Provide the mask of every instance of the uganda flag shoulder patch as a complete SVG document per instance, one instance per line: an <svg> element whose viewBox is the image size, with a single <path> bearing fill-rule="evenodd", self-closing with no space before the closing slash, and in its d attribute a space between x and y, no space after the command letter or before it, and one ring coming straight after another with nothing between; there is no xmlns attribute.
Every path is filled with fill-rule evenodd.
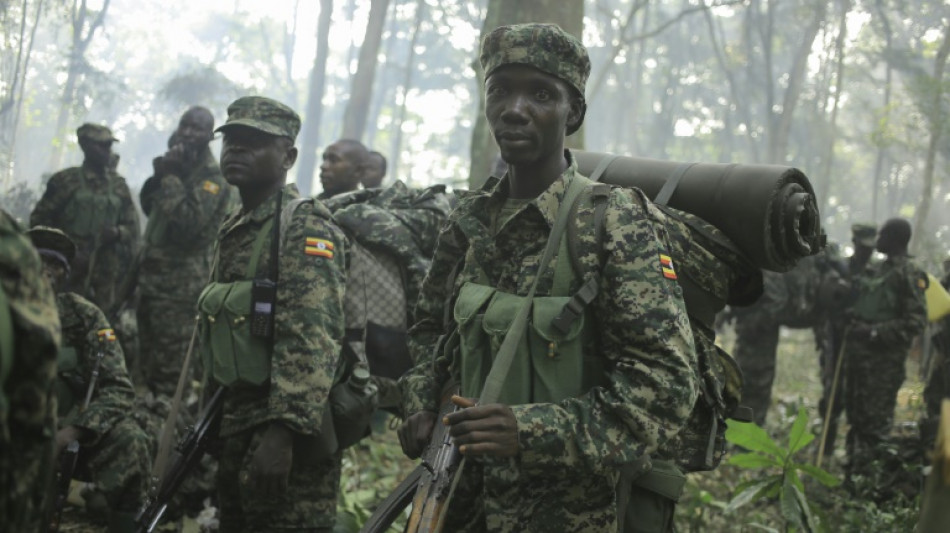
<svg viewBox="0 0 950 533"><path fill-rule="evenodd" d="M116 342L116 336L112 328L105 328L97 331L97 336L100 342Z"/></svg>
<svg viewBox="0 0 950 533"><path fill-rule="evenodd" d="M307 237L305 245L305 254L307 255L323 257L332 259L334 256L334 245L332 241L325 239L311 237Z"/></svg>
<svg viewBox="0 0 950 533"><path fill-rule="evenodd" d="M220 186L217 184L209 180L204 181L202 186L203 190L216 195L220 190Z"/></svg>
<svg viewBox="0 0 950 533"><path fill-rule="evenodd" d="M675 272L672 260L670 256L665 254L660 254L660 264L662 272L664 277L672 280L676 280L677 278L676 272Z"/></svg>

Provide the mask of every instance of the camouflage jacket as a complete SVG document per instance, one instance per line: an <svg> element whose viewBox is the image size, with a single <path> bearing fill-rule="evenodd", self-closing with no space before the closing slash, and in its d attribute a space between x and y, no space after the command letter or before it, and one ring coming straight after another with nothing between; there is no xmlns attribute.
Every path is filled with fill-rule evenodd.
<svg viewBox="0 0 950 533"><path fill-rule="evenodd" d="M31 213L30 226L43 225L61 229L76 242L79 255L88 255L95 245L96 235L70 226L74 223L69 214L71 210L80 211L88 209L100 209L104 208L109 212L99 215L102 219L114 224L119 233L117 241L111 248L124 250L127 255L138 246L140 230L138 214L133 204L130 191L124 179L110 170L103 176L84 166L67 168L56 173L49 179L45 192ZM83 188L97 195L112 193L117 199L117 205L75 205L77 194Z"/></svg>
<svg viewBox="0 0 950 533"><path fill-rule="evenodd" d="M514 461L479 460L485 465L481 493L489 531L514 531L531 520L531 514L549 514L552 523L583 508L585 524L561 522L566 530L604 530L614 522L614 488L620 468L663 446L686 423L698 394L697 357L679 285L663 275L660 255L669 253L668 237L642 193L633 189L613 189L609 198L605 220L605 259L600 290L592 306L597 322L598 355L609 361L608 387L595 387L583 395L558 402L510 406L518 423L520 454ZM537 262L550 233L560 202L577 171L572 159L570 167L544 193L522 206L502 225L496 219L507 197L507 178L486 184L486 189L464 195L441 232L429 275L424 282L416 310L417 320L410 332L412 353L416 366L401 379L407 414L437 409L441 387L451 378L459 379L458 362L434 350L439 335L458 327L444 306L453 306L461 287L484 271L495 289L525 296L538 272ZM536 288L536 296L550 295L552 278L545 276ZM475 248L481 268L462 262L468 248ZM463 263L453 283L449 278L458 263ZM578 233L594 239L593 232L580 227ZM573 280L571 292L578 290L582 280ZM594 217L577 216L578 226ZM568 492L584 502L568 500Z"/></svg>
<svg viewBox="0 0 950 533"><path fill-rule="evenodd" d="M65 292L57 295L56 300L62 326L63 347L75 350L76 359L66 364L61 360L58 370L58 388L66 388L74 401L68 412L63 413L64 406L60 406L61 417L59 423L60 428L72 425L93 431L93 442L109 431L116 422L129 415L135 400L135 392L125 365L123 352L114 332L102 311L88 300L74 293ZM81 407L89 387L96 361L101 349L103 356L98 369L98 375L89 406L83 411Z"/></svg>
<svg viewBox="0 0 950 533"><path fill-rule="evenodd" d="M923 331L927 323L925 291L929 283L926 273L922 270L907 256L890 256L885 261L871 263L861 272L853 276L853 289L856 294L850 312L853 324L864 324L873 327L873 340L889 346L909 348L913 338Z"/></svg>
<svg viewBox="0 0 950 533"><path fill-rule="evenodd" d="M138 285L144 296L194 302L210 275L210 252L218 230L230 207L235 191L225 182L218 164L210 150L206 149L192 169L184 177L171 174L159 177L150 177L141 188L140 199L143 210L148 216L144 239L144 246L139 273Z"/></svg>
<svg viewBox="0 0 950 533"><path fill-rule="evenodd" d="M40 504L48 492L46 484L50 479L55 427L55 402L50 400L51 388L55 379L57 350L60 340L60 326L52 290L43 274L41 261L30 241L22 232L18 224L6 212L0 211L0 295L13 332L4 332L0 342L11 341L12 354L0 347L4 359L0 369L0 386L0 481L4 489L0 497L0 527L5 531L39 531L47 527Z"/></svg>
<svg viewBox="0 0 950 533"><path fill-rule="evenodd" d="M238 386L229 391L224 404L221 436L228 436L267 422L281 422L296 433L314 435L320 431L323 412L328 406L327 398L340 362L339 354L344 331L343 302L345 283L345 239L341 231L330 219L330 214L320 202L302 204L296 209L288 227L281 229L285 234L285 244L278 262L278 284L269 382L257 387L248 385ZM236 211L225 220L218 234L214 278L220 282L232 282L250 279L248 269L253 241L266 222L278 210L276 194L249 212ZM267 235L258 265L258 273L268 273L272 265L271 248L272 235ZM331 242L333 246L330 256L309 254L308 239L323 239ZM300 195L294 185L283 188L283 205Z"/></svg>
<svg viewBox="0 0 950 533"><path fill-rule="evenodd" d="M55 376L57 348L60 342L60 324L54 301L54 295L43 272L41 261L32 244L15 221L7 213L0 211L0 287L5 295L13 324L15 341L13 359L7 367L2 385L3 389L4 407L0 412L0 443L5 447L12 433L23 439L49 439L51 435L42 435L51 416L51 404L47 401Z"/></svg>

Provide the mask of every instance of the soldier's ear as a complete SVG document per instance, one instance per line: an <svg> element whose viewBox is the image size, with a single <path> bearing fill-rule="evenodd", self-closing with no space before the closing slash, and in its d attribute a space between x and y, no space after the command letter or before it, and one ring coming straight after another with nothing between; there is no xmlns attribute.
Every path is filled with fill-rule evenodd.
<svg viewBox="0 0 950 533"><path fill-rule="evenodd" d="M285 153L284 158L282 164L283 169L287 170L291 169L294 165L297 159L298 155L298 151L297 147L291 144Z"/></svg>
<svg viewBox="0 0 950 533"><path fill-rule="evenodd" d="M566 122L566 133L568 136L574 133L580 128L583 123L584 117L586 113L586 103L583 97L575 97L570 100L570 106Z"/></svg>

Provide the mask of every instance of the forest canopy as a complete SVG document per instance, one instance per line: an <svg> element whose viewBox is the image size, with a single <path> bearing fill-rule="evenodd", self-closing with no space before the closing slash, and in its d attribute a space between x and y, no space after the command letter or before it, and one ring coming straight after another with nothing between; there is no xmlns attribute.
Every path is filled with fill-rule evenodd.
<svg viewBox="0 0 950 533"><path fill-rule="evenodd" d="M678 0L487 0L440 2L433 0L292 0L209 2L133 0L7 0L0 5L0 205L23 215L51 172L81 161L74 130L85 121L108 124L118 136L119 171L135 191L150 174L152 158L161 154L181 112L191 105L205 105L223 122L228 102L243 94L262 94L289 103L305 120L298 142L302 154L292 178L312 194L320 191L313 177L323 148L340 137L356 138L387 156L390 176L415 186L444 183L452 187L476 186L486 178L496 151L479 122L480 86L476 57L481 32L503 22L554 21L582 36L594 65L587 88L588 112L584 127L571 144L585 149L685 161L787 164L803 169L815 185L830 240L848 244L851 223L903 216L915 223L914 253L931 266L947 255L950 244L950 164L950 83L946 72L950 46L950 7L941 0Z"/></svg>

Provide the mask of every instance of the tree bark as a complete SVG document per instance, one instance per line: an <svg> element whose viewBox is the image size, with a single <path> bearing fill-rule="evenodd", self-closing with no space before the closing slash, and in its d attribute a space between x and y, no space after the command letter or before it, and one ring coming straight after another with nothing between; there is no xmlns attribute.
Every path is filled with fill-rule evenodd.
<svg viewBox="0 0 950 533"><path fill-rule="evenodd" d="M403 140L402 125L405 119L408 93L412 86L412 82L415 65L416 54L415 49L422 23L426 15L426 0L418 0L416 8L416 15L408 52L408 56L404 71L404 77L402 81L401 97L394 121L393 128L394 133L392 138L390 171L391 179L398 179Z"/></svg>
<svg viewBox="0 0 950 533"><path fill-rule="evenodd" d="M302 195L310 195L316 166L317 155L316 151L320 143L320 129L323 111L323 106L322 102L325 91L326 70L329 42L329 33L332 16L333 6L333 0L320 0L320 13L317 26L317 48L313 66L310 74L307 106L305 116L302 122L302 135L299 143L300 159L297 175L297 185Z"/></svg>
<svg viewBox="0 0 950 533"><path fill-rule="evenodd" d="M837 122L841 94L844 88L845 42L847 35L847 17L850 10L850 0L841 0L841 17L839 23L838 34L835 41L835 54L836 66L833 81L834 92L832 108L828 126L829 137L825 147L825 153L822 161L820 177L821 181L818 200L819 202L820 212L825 212L828 207L833 173L833 167L837 137Z"/></svg>
<svg viewBox="0 0 950 533"><path fill-rule="evenodd" d="M914 249L920 251L927 240L923 238L932 203L936 158L941 138L945 128L942 100L944 93L944 75L950 51L950 25L945 22L943 29L943 41L935 57L933 75L931 82L933 92L930 102L929 111L926 115L929 133L929 140L926 158L920 204L915 214L914 241Z"/></svg>
<svg viewBox="0 0 950 533"><path fill-rule="evenodd" d="M71 12L72 40L67 68L67 78L65 83L55 127L48 169L54 171L60 168L65 144L66 128L70 118L72 109L77 98L77 87L80 78L86 69L85 54L97 30L102 26L110 4L110 0L104 0L102 8L87 26L86 22L88 17L93 16L93 12L88 9L86 0L74 0Z"/></svg>
<svg viewBox="0 0 950 533"><path fill-rule="evenodd" d="M371 99L379 49L389 0L371 0L371 6L364 39L360 49L357 70L352 79L350 94L350 98L344 111L343 121L342 138L361 140L364 134Z"/></svg>
<svg viewBox="0 0 950 533"><path fill-rule="evenodd" d="M583 33L584 0L535 0L530 2L521 0L489 0L487 12L479 40L479 44L486 35L499 26L540 21L553 22L569 33L581 38ZM478 83L478 106L470 150L471 154L469 185L473 189L481 186L489 176L499 153L484 116L484 73L479 66L476 51L475 66ZM568 146L575 148L583 148L583 126L573 135L568 138Z"/></svg>

